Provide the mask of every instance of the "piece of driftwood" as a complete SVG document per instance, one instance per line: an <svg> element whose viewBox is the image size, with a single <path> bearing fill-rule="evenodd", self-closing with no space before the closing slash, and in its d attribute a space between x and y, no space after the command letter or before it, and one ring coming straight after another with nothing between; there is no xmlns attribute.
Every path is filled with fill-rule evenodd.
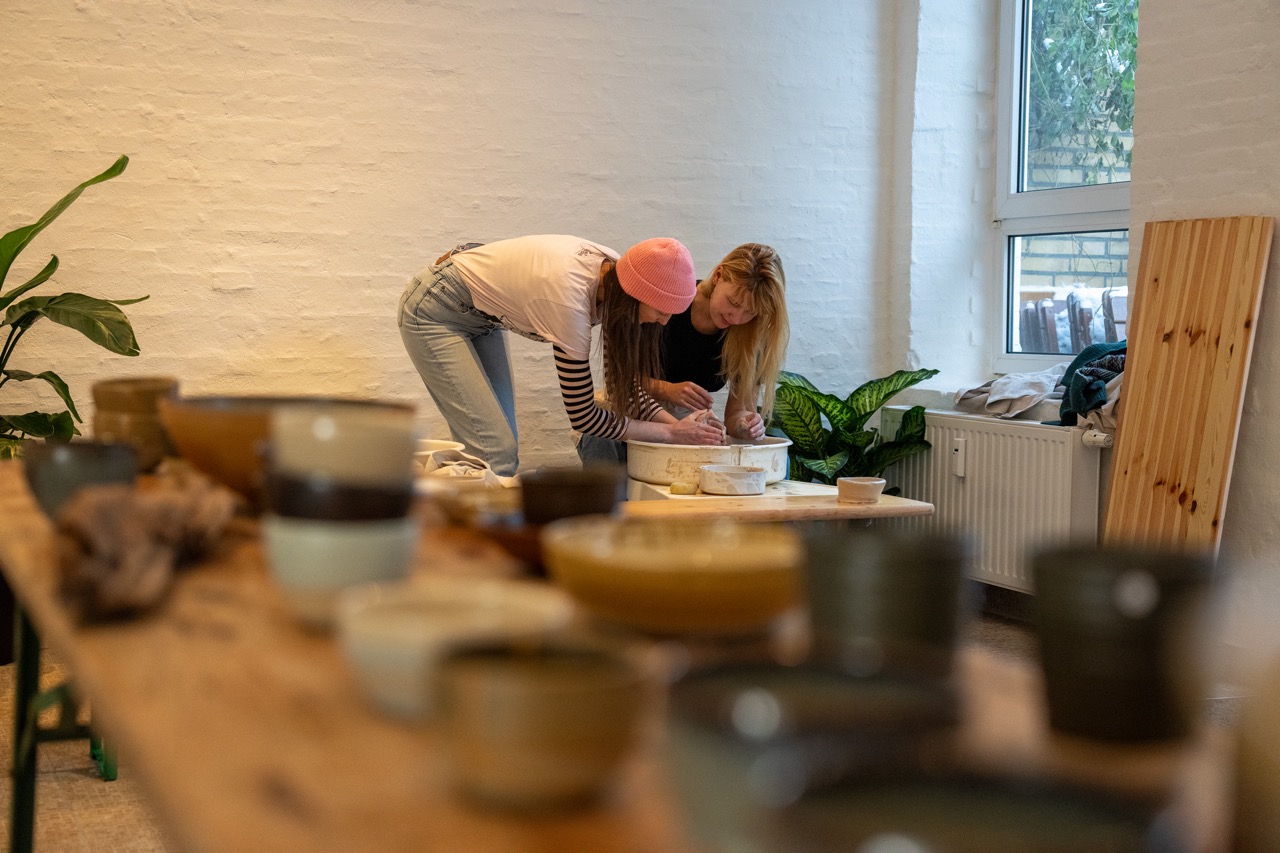
<svg viewBox="0 0 1280 853"><path fill-rule="evenodd" d="M132 614L151 608L163 598L178 566L207 554L219 540L235 512L237 498L231 491L194 472L181 469L159 478L146 489L124 484L93 485L80 489L61 507L56 520L56 540L60 593L82 620L91 621Z"/></svg>
<svg viewBox="0 0 1280 853"><path fill-rule="evenodd" d="M1109 496L1104 515L1103 544L1131 544L1175 550L1218 550L1251 353L1274 227L1272 217L1239 217L1151 222L1145 225L1138 276L1131 297L1124 389L1120 402Z"/></svg>

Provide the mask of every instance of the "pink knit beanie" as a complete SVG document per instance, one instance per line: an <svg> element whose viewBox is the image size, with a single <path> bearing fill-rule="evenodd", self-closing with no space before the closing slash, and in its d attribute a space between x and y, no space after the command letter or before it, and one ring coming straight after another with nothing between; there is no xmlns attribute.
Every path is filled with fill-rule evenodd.
<svg viewBox="0 0 1280 853"><path fill-rule="evenodd" d="M695 272L690 252L682 243L670 238L651 238L632 246L618 260L616 268L620 284L624 291L641 302L667 314L679 314L689 307L695 295Z"/></svg>

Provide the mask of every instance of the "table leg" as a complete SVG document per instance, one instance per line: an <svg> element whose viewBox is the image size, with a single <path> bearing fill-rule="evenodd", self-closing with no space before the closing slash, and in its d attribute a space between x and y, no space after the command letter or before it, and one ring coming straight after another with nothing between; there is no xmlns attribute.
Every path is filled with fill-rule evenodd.
<svg viewBox="0 0 1280 853"><path fill-rule="evenodd" d="M36 782L36 762L37 740L26 730L32 702L38 692L40 668L40 640L20 604L14 604L15 683L13 734L13 750L10 828L10 853L30 853L33 847Z"/></svg>

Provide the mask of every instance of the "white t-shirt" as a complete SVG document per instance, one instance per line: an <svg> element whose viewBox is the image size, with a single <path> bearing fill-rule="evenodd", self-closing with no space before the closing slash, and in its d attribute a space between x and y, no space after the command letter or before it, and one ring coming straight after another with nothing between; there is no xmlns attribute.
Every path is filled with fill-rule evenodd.
<svg viewBox="0 0 1280 853"><path fill-rule="evenodd" d="M572 358L587 361L590 356L592 327L601 321L596 297L601 265L606 258L617 261L619 255L614 250L585 239L568 235L533 235L492 242L453 256L453 266L469 286L475 307L497 318L503 326L524 336L557 344Z"/></svg>

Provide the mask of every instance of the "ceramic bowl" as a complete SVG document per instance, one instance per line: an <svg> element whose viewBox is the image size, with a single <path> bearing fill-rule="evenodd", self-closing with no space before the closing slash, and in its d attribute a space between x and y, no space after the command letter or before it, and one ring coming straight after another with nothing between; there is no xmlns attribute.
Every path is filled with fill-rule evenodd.
<svg viewBox="0 0 1280 853"><path fill-rule="evenodd" d="M953 752L960 704L955 689L939 682L885 677L864 678L816 666L760 663L717 666L690 672L671 685L667 713L666 762L672 786L692 834L710 850L761 851L788 848L770 845L764 840L776 810L795 803L804 795L855 775L913 773Z"/></svg>
<svg viewBox="0 0 1280 853"><path fill-rule="evenodd" d="M726 465L705 465L700 467L698 481L699 489L706 494L721 495L759 495L765 493L766 481L766 472L764 468L756 466Z"/></svg>
<svg viewBox="0 0 1280 853"><path fill-rule="evenodd" d="M798 578L802 557L801 539L793 530L779 525L749 524L730 520L690 521L634 519L597 516L558 520L543 528L541 543L548 574L595 614L639 629L664 634L746 634L764 631L774 618L798 602Z"/></svg>
<svg viewBox="0 0 1280 853"><path fill-rule="evenodd" d="M94 413L92 430L95 440L110 443L126 443L132 445L138 453L138 467L140 472L151 472L167 457L175 455L175 451L156 411L152 413L99 409Z"/></svg>
<svg viewBox="0 0 1280 853"><path fill-rule="evenodd" d="M423 468L434 454L446 451L464 452L466 447L463 443L451 440L431 439L419 439L415 447L414 460L419 469Z"/></svg>
<svg viewBox="0 0 1280 853"><path fill-rule="evenodd" d="M270 572L290 611L303 625L322 630L332 627L339 593L346 587L375 582L405 579L411 568L419 538L420 522L416 515L384 520L362 521L336 521L288 518L269 514L262 518L261 529Z"/></svg>
<svg viewBox="0 0 1280 853"><path fill-rule="evenodd" d="M882 478L876 477L845 477L837 479L837 500L841 503L874 503L878 501L886 485L886 481Z"/></svg>
<svg viewBox="0 0 1280 853"><path fill-rule="evenodd" d="M465 796L483 805L505 810L540 812L587 804L600 797L617 777L623 761L634 744L649 692L644 674L629 658L605 648L561 641L543 644L489 644L460 648L440 662L438 684L441 720L454 784Z"/></svg>
<svg viewBox="0 0 1280 853"><path fill-rule="evenodd" d="M55 517L61 505L79 489L90 485L108 483L133 483L138 469L138 453L132 445L123 443L107 443L92 441L58 442L27 440L22 445L22 465L27 482L38 504L50 518Z"/></svg>
<svg viewBox="0 0 1280 853"><path fill-rule="evenodd" d="M407 407L308 402L304 404L282 404L273 409L270 419L270 469L284 474L311 479L326 479L340 484L362 487L390 487L412 489L413 455L417 444L413 409Z"/></svg>
<svg viewBox="0 0 1280 853"><path fill-rule="evenodd" d="M430 481L432 486L426 493L451 523L468 526L477 522L490 523L502 520L512 523L522 523L521 511L522 497L520 488L489 485L478 479L459 477L433 477L428 476L418 478L416 485L420 487L423 481Z"/></svg>
<svg viewBox="0 0 1280 853"><path fill-rule="evenodd" d="M342 593L338 601L336 624L340 646L367 697L383 712L403 719L416 720L429 716L434 705L434 679L437 661L450 649L468 641L533 640L550 636L567 625L573 613L572 602L564 592L541 583L439 576L416 579L410 582L353 587Z"/></svg>
<svg viewBox="0 0 1280 853"><path fill-rule="evenodd" d="M365 520L388 519L405 516L412 507L414 492L411 484L349 484L323 476L297 476L268 469L264 474L264 505L267 511L278 516L323 520Z"/></svg>
<svg viewBox="0 0 1280 853"><path fill-rule="evenodd" d="M156 415L159 399L178 396L179 381L173 376L138 376L113 378L99 381L92 385L91 391L96 411Z"/></svg>
<svg viewBox="0 0 1280 853"><path fill-rule="evenodd" d="M720 446L678 445L632 440L627 442L627 470L630 478L658 485L669 485L673 483L694 483L698 481L700 466L713 464L746 465L765 468L767 484L786 479L789 470L788 449L793 442L783 437L767 436L758 441L752 442L731 438L728 444Z"/></svg>
<svg viewBox="0 0 1280 853"><path fill-rule="evenodd" d="M626 472L622 465L589 465L585 467L548 467L524 472L518 477L521 487L523 516L526 523L535 525L544 524L562 518L592 514L609 514L626 496Z"/></svg>
<svg viewBox="0 0 1280 853"><path fill-rule="evenodd" d="M255 508L260 508L263 485L264 454L270 431L270 415L274 408L283 405L331 406L338 402L348 406L413 412L413 406L394 402L371 400L337 400L317 397L221 396L181 396L172 399L161 398L158 405L161 420L178 453L196 468L246 497Z"/></svg>

